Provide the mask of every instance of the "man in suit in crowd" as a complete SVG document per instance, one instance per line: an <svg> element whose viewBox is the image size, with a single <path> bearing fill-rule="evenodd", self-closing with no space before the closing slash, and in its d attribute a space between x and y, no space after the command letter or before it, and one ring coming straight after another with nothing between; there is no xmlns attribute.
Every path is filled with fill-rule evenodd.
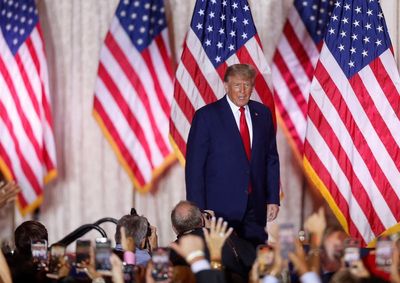
<svg viewBox="0 0 400 283"><path fill-rule="evenodd" d="M225 268L227 278L236 278L235 282L247 282L249 272L256 257L255 249L252 244L232 234L230 235L222 249L222 258L220 259ZM171 220L173 229L177 236L177 240L174 242L179 242L179 239L186 235L193 235L200 236L204 241L204 236L203 227L209 228L207 224L210 220L206 218L209 214L202 213L198 207L194 203L187 201L180 201L173 209L171 213ZM177 265L186 265L185 259L179 256L173 251L171 251L170 259L174 266ZM213 260L206 247L205 252L206 258ZM229 282L235 280L228 280Z"/></svg>
<svg viewBox="0 0 400 283"><path fill-rule="evenodd" d="M188 137L185 172L187 200L194 202L201 209L209 209L228 221L229 225L235 229L239 236L251 241L255 245L263 243L267 240L267 235L264 229L267 220L271 221L275 219L279 210L279 159L277 151L275 132L271 111L265 105L249 99L253 90L256 74L256 70L253 66L245 64L236 64L227 68L224 79L225 96L217 101L196 110Z"/></svg>

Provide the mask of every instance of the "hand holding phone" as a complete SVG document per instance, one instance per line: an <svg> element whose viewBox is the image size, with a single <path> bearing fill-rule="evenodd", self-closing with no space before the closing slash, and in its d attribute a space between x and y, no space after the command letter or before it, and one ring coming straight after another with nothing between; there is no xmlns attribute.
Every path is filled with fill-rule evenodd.
<svg viewBox="0 0 400 283"><path fill-rule="evenodd" d="M49 274L48 272L47 277L56 279L60 278L58 274L61 267L64 262L65 252L65 246L54 244L56 245L51 246L50 253L49 270Z"/></svg>
<svg viewBox="0 0 400 283"><path fill-rule="evenodd" d="M153 251L152 256L153 267L151 272L152 276L155 281L160 281L167 280L169 277L169 272L170 262L169 258L170 250L169 248L162 248L160 247Z"/></svg>

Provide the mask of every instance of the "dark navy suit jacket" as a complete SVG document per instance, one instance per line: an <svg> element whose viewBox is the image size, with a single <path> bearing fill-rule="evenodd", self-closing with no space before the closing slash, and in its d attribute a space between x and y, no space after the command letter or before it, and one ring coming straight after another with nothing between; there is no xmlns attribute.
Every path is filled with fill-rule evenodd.
<svg viewBox="0 0 400 283"><path fill-rule="evenodd" d="M256 221L263 226L266 222L266 204L279 204L279 161L276 144L275 131L270 110L261 103L250 100L248 104L251 114L253 134L251 160L247 159L238 127L226 97L225 96L219 100L201 108L195 113L189 134L187 146L185 174L187 199L193 202L201 208L214 210L217 216L221 216L231 223L241 221L246 211L248 198L248 188L251 180L252 195L255 201Z"/></svg>

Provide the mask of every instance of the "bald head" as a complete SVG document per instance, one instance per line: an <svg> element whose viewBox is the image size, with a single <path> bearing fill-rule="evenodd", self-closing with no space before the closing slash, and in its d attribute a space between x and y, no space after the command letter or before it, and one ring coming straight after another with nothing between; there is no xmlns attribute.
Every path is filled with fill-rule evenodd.
<svg viewBox="0 0 400 283"><path fill-rule="evenodd" d="M197 228L201 228L203 225L202 219L202 215L200 210L194 203L187 201L180 201L174 208L171 213L171 221L174 229L177 234L181 234L187 231Z"/></svg>

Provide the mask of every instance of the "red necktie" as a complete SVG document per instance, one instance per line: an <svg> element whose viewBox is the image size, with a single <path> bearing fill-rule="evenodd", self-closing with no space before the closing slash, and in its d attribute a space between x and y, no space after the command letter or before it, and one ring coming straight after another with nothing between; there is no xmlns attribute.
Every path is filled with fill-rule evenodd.
<svg viewBox="0 0 400 283"><path fill-rule="evenodd" d="M241 113L240 116L240 132L243 143L248 160L250 161L251 156L250 137L249 131L245 115L245 109L243 106L239 108Z"/></svg>

